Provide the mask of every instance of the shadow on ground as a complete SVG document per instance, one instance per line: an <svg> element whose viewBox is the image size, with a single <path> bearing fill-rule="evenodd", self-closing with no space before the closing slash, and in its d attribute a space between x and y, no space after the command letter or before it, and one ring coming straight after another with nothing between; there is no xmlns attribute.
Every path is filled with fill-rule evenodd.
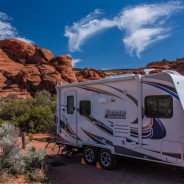
<svg viewBox="0 0 184 184"><path fill-rule="evenodd" d="M51 159L47 159L47 161L52 167L50 175L50 183L75 184L81 184L85 183L90 184L184 184L184 177L181 173L177 168L173 166L169 166L161 164L134 159L123 157L118 158L118 165L116 169L110 171L96 168L95 166L87 165L81 165L81 159L82 155L80 154L70 159L66 159L59 156L55 158Z"/></svg>

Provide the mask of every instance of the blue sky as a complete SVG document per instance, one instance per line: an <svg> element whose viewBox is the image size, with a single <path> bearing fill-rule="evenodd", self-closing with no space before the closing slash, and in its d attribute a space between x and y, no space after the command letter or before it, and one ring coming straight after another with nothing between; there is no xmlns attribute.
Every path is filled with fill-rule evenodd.
<svg viewBox="0 0 184 184"><path fill-rule="evenodd" d="M72 56L75 67L84 68L84 67L102 69L125 68L136 68L144 66L150 62L159 61L164 59L171 60L184 57L184 1L161 1L151 0L147 1L139 0L133 0L129 1L121 0L95 0L91 1L77 0L34 0L30 1L20 0L9 0L5 1L1 0L0 15L0 40L11 37L21 39L27 42L38 44L41 48L45 48L53 52L54 56L67 54Z"/></svg>

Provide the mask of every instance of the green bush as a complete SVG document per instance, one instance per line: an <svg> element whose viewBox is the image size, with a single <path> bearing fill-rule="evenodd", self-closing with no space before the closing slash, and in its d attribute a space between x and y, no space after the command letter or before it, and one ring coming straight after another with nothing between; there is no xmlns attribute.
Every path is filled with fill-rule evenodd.
<svg viewBox="0 0 184 184"><path fill-rule="evenodd" d="M53 96L48 92L44 90L36 93L34 98L28 99L27 100L18 98L14 95L11 95L5 98L1 98L0 114L0 118L5 121L9 121L17 127L19 127L21 131L25 131L30 133L34 133L41 132L43 133L55 130L56 128L55 122L54 119L54 114L56 110L56 96ZM1 122L0 120L0 124L1 126Z"/></svg>

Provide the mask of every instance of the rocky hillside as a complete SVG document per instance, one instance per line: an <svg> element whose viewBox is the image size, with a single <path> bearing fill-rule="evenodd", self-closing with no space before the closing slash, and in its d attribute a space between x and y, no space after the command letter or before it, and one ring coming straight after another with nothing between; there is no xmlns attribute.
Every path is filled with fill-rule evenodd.
<svg viewBox="0 0 184 184"><path fill-rule="evenodd" d="M154 62L149 64L145 67L139 68L140 69L121 70L121 72L114 72L110 71L106 72L93 69L84 69L77 71L73 71L71 62L72 58L66 55L61 55L54 57L51 51L37 47L19 40L13 39L0 40L0 97L5 96L11 93L16 93L20 97L25 98L34 95L36 91L45 89L55 94L55 86L58 80L64 82L73 83L82 81L95 80L101 79L107 76L118 74L128 73L132 73L137 74L137 73L144 74L144 69L156 69L152 73L158 72L170 69L175 70L179 72L184 76L184 58L180 59L176 61L168 61L164 60L160 62Z"/></svg>

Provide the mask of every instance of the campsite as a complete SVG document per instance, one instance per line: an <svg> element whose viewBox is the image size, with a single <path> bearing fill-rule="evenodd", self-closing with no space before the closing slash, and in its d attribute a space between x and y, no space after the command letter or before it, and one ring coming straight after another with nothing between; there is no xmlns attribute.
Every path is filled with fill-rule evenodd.
<svg viewBox="0 0 184 184"><path fill-rule="evenodd" d="M96 0L85 2L81 0L69 0L65 1L51 0L27 1L23 0L13 1L1 1L0 14L0 183L21 183L76 184L148 184L184 184L184 178L184 46L184 2L180 0L150 0L138 0L130 1L116 0L100 1Z"/></svg>

